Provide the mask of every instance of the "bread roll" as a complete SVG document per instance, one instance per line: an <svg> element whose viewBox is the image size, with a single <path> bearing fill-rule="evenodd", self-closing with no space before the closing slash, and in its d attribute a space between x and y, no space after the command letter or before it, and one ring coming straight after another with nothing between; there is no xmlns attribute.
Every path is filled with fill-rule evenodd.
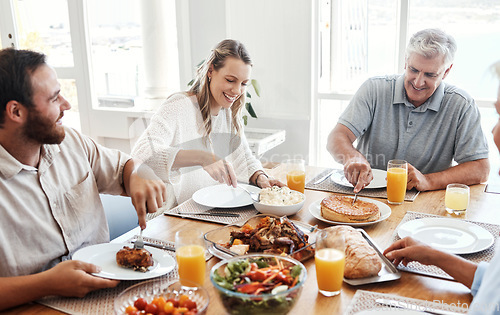
<svg viewBox="0 0 500 315"><path fill-rule="evenodd" d="M331 195L331 196L324 198L321 203L321 215L326 219L338 222L355 223L377 221L380 217L380 212L379 208L376 204L362 200L358 200L352 205L353 198L347 196Z"/></svg>
<svg viewBox="0 0 500 315"><path fill-rule="evenodd" d="M375 249L371 247L365 239L360 233L350 226L335 226L326 229L332 231L331 236L340 235L344 235L345 245L345 262L344 277L348 279L354 279L377 276L382 267L382 261Z"/></svg>

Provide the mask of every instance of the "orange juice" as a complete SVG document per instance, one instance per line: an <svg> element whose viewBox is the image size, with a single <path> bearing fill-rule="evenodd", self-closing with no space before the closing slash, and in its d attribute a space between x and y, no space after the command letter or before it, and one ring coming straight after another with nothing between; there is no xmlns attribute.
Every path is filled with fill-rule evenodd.
<svg viewBox="0 0 500 315"><path fill-rule="evenodd" d="M187 284L183 284L183 279L203 285L205 277L205 257L204 255L205 251L203 247L199 245L187 245L176 249L176 255L178 266L178 271L181 284L185 285Z"/></svg>
<svg viewBox="0 0 500 315"><path fill-rule="evenodd" d="M300 191L298 192L304 193L305 185L305 171L299 170L294 170L287 173L287 184L290 189L293 190Z"/></svg>
<svg viewBox="0 0 500 315"><path fill-rule="evenodd" d="M407 182L407 170L403 168L389 168L387 171L387 195L389 203L400 204L404 202L406 192Z"/></svg>
<svg viewBox="0 0 500 315"><path fill-rule="evenodd" d="M343 279L345 260L345 256L344 252L333 248L323 248L316 251L315 256L316 273L318 286L319 290L328 292L324 295L336 295L341 289Z"/></svg>

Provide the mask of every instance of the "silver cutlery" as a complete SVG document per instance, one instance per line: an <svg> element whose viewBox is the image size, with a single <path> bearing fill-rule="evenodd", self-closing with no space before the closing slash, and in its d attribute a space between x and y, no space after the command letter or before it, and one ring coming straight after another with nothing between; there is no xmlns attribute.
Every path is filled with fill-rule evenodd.
<svg viewBox="0 0 500 315"><path fill-rule="evenodd" d="M354 197L351 205L353 206L355 202L356 202L358 197L358 193L356 193Z"/></svg>
<svg viewBox="0 0 500 315"><path fill-rule="evenodd" d="M386 299L380 298L382 299L376 299L376 302L380 304L392 307L411 310L425 313L443 315L456 315L460 314L460 313L443 310L438 309L414 304L408 303L401 301Z"/></svg>
<svg viewBox="0 0 500 315"><path fill-rule="evenodd" d="M240 214L223 212L178 212L177 214L182 216L187 215L206 215L211 216L230 217L240 217Z"/></svg>
<svg viewBox="0 0 500 315"><path fill-rule="evenodd" d="M332 170L325 175L314 182L311 184L316 185L324 181L332 175L336 170L334 169Z"/></svg>
<svg viewBox="0 0 500 315"><path fill-rule="evenodd" d="M175 247L173 246L157 244L148 242L143 242L143 245L157 248L165 250L174 251L175 251ZM135 244L137 241L132 242Z"/></svg>
<svg viewBox="0 0 500 315"><path fill-rule="evenodd" d="M244 187L245 186L239 185L238 184L237 188L240 188L246 192L251 198L254 202L259 202L260 198L260 194L253 192L251 192Z"/></svg>
<svg viewBox="0 0 500 315"><path fill-rule="evenodd" d="M144 247L144 243L142 235L143 230L141 227L140 233L137 239L134 243L134 249L143 249Z"/></svg>

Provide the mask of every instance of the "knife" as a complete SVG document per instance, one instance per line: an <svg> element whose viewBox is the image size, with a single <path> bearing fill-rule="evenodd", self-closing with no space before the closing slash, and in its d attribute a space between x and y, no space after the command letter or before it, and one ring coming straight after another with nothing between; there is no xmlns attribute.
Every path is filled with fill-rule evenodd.
<svg viewBox="0 0 500 315"><path fill-rule="evenodd" d="M316 185L324 181L328 178L334 173L335 169L333 169L324 176L312 183L314 185Z"/></svg>
<svg viewBox="0 0 500 315"><path fill-rule="evenodd" d="M175 247L170 245L164 245L147 242L144 242L145 247L146 246L149 246L165 250L174 251L175 251ZM131 242L134 243L136 242Z"/></svg>
<svg viewBox="0 0 500 315"><path fill-rule="evenodd" d="M184 213L177 213L177 214L182 216L185 215L206 215L213 216L230 217L240 217L240 215L235 213L218 212L206 213L188 212Z"/></svg>
<svg viewBox="0 0 500 315"><path fill-rule="evenodd" d="M445 315L454 315L463 314L461 313L460 313L433 308L404 302L395 300L380 298L382 299L376 299L376 302L380 304L392 307L411 310L421 312L432 314Z"/></svg>

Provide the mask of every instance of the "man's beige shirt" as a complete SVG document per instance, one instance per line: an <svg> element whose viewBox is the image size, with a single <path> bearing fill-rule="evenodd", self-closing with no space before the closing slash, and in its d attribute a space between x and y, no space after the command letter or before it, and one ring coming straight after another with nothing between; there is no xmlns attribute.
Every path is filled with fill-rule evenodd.
<svg viewBox="0 0 500 315"><path fill-rule="evenodd" d="M12 156L0 145L0 207L1 211L0 226L0 276L12 276L36 273L49 268L61 261L69 259L76 250L86 246L109 241L109 232L99 193L122 194L122 171L129 158L126 154L100 146L91 139L71 129L66 128L66 137L60 145L43 145L41 153L41 157L38 169L22 164Z"/></svg>

